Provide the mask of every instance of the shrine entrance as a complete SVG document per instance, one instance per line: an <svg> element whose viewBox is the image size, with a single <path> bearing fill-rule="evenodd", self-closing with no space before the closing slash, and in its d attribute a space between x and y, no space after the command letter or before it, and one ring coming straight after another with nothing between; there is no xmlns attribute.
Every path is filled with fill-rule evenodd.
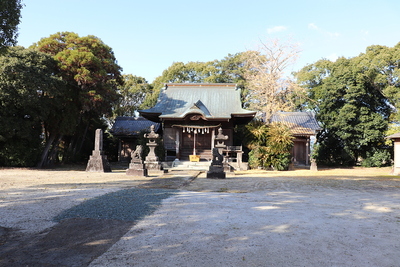
<svg viewBox="0 0 400 267"><path fill-rule="evenodd" d="M200 156L200 160L206 160L208 161L212 159L212 149L214 146L213 141L216 127L219 127L219 125L211 126L206 126L184 125L173 125L179 129L181 138L180 145L180 160L188 160L190 155L195 155Z"/></svg>

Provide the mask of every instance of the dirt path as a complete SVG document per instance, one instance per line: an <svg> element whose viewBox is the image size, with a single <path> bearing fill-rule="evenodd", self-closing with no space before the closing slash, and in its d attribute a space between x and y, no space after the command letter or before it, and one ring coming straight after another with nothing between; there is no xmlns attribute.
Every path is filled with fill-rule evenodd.
<svg viewBox="0 0 400 267"><path fill-rule="evenodd" d="M72 218L56 223L52 220L58 213L80 203L85 200L119 190L132 187L155 188L178 188L187 184L198 175L198 172L166 174L162 179L155 176L145 178L126 176L123 170L110 173L88 173L83 171L65 170L52 170L2 169L0 175L0 266L86 266L94 259L103 253L123 236L136 222L87 218Z"/></svg>
<svg viewBox="0 0 400 267"><path fill-rule="evenodd" d="M355 250L350 266L358 266L357 261L365 263L359 256L366 252L374 256L383 252L378 248L373 254L369 250L371 245L366 244L367 249L356 251L357 243L350 242L347 246L337 245L348 241L343 234L379 245L386 246L386 259L381 266L391 266L391 262L400 258L394 258L392 249L399 250L400 244L397 238L400 227L400 178L387 175L390 169L360 169L322 170L316 173L305 170L285 172L244 172L229 176L223 180L206 179L203 173L191 183L191 178L199 173L172 173L161 179L155 177L143 178L128 177L123 171L98 174L72 170L52 170L46 171L15 169L0 170L0 171L0 266L87 266L90 262L94 266L116 265L129 266L133 264L159 266L178 265L198 262L196 255L220 260L219 256L213 254L213 250L233 260L235 255L219 250L224 246L236 246L236 250L242 253L242 263L229 260L219 266L235 265L240 266L259 265L264 259L255 256L249 257L262 249L271 250L268 258L278 255L278 246L293 246L281 242L301 242L299 246L293 248L293 253L298 253L298 262L308 263L300 254L309 255L312 251L308 242L313 242L323 248L328 243L333 253L345 253L343 249ZM57 224L51 219L61 212L87 199L130 187L153 188L182 188L182 193L165 201L164 205L152 215L139 222L127 222L115 220L67 219ZM254 237L259 215L250 211L255 210L259 212L263 210L275 212L273 221L263 221L264 229L257 231L275 247L265 247L264 243ZM243 211L231 217L228 229L216 221L224 220L220 216L238 209ZM354 224L361 221L350 219L358 216L365 217L365 223L358 232L347 232L342 226L347 226L358 231ZM364 232L373 229L377 231L374 240L367 239ZM313 232L311 222L322 234L312 234L314 239L307 238L308 230ZM251 232L242 219L247 216L252 217ZM325 223L330 224L337 238L326 233ZM313 247L314 251L322 254L328 260L327 251ZM160 235L167 239L159 239L155 244L149 236ZM214 262L205 260L198 266L209 266ZM251 246L256 246L252 253L246 251ZM249 242L236 242L242 238L247 238ZM187 254L191 249L197 252L191 256ZM284 264L285 258L274 258ZM311 207L315 207L313 212L306 212ZM352 215L344 216L334 215L339 213ZM188 241L189 236L197 246ZM205 238L210 238L206 243L202 243ZM134 239L133 243L123 243ZM280 236L273 235L281 231ZM152 262L158 258L161 262ZM372 228L371 224L379 224Z"/></svg>

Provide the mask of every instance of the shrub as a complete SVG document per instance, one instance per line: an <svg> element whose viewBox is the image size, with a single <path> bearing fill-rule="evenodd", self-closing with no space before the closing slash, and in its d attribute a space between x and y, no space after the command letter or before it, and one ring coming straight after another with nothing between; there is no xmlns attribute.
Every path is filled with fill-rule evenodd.
<svg viewBox="0 0 400 267"><path fill-rule="evenodd" d="M252 168L262 167L267 169L271 168L275 170L287 170L290 163L290 150L293 145L293 137L288 129L284 124L278 123L274 123L267 125L264 123L259 121L255 121L246 126L247 133L246 134L246 143L251 150L249 154L249 166Z"/></svg>
<svg viewBox="0 0 400 267"><path fill-rule="evenodd" d="M366 167L380 167L387 166L391 164L391 156L388 150L384 149L376 149L372 152L367 152L367 157L361 162L361 166Z"/></svg>

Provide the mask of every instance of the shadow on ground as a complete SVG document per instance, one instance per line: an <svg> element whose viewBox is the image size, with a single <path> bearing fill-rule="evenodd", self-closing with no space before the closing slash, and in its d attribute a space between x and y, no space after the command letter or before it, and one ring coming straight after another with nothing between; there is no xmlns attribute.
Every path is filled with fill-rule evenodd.
<svg viewBox="0 0 400 267"><path fill-rule="evenodd" d="M178 190L170 189L151 189L131 188L110 193L84 201L80 204L62 212L53 219L59 223L53 227L40 233L30 234L23 234L17 229L0 228L0 242L0 266L86 266L96 258L104 253L141 219L153 213L161 204L163 200L174 194ZM155 181L151 185L156 186Z"/></svg>

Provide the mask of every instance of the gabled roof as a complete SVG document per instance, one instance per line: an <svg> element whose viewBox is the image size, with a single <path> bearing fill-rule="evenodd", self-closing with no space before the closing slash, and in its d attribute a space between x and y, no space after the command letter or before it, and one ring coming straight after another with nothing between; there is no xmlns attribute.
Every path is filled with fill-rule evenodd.
<svg viewBox="0 0 400 267"><path fill-rule="evenodd" d="M315 135L321 128L315 117L315 114L312 112L278 112L271 117L271 122L281 122L289 127L293 135L298 136L306 136Z"/></svg>
<svg viewBox="0 0 400 267"><path fill-rule="evenodd" d="M233 117L248 117L253 118L256 112L243 109L241 105L240 95L240 91L235 84L220 83L218 84L166 84L165 88L161 91L156 105L152 108L139 111L142 116L155 121L162 119L183 119L187 114L194 113L200 114L206 119L230 119Z"/></svg>
<svg viewBox="0 0 400 267"><path fill-rule="evenodd" d="M399 139L400 137L400 132L397 132L397 133L387 136L386 139Z"/></svg>
<svg viewBox="0 0 400 267"><path fill-rule="evenodd" d="M142 117L117 117L114 124L113 125L111 131L110 131L113 135L121 137L123 136L128 137L134 137L139 135L140 131L145 130L149 130L151 125L155 125L155 132L159 131L160 125L160 124L146 119Z"/></svg>

